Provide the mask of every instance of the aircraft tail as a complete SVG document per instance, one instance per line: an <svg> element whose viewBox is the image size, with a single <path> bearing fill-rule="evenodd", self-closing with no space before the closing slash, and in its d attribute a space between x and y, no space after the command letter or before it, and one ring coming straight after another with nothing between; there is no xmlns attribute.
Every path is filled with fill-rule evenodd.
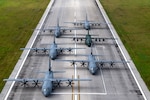
<svg viewBox="0 0 150 100"><path fill-rule="evenodd" d="M86 14L86 21L88 21L87 12Z"/></svg>
<svg viewBox="0 0 150 100"><path fill-rule="evenodd" d="M89 29L88 31L88 36L89 34Z"/></svg>
<svg viewBox="0 0 150 100"><path fill-rule="evenodd" d="M59 18L57 18L57 25L59 28Z"/></svg>
<svg viewBox="0 0 150 100"><path fill-rule="evenodd" d="M51 58L49 56L49 73L51 70Z"/></svg>
<svg viewBox="0 0 150 100"><path fill-rule="evenodd" d="M91 55L93 55L93 46L92 48L93 44L92 42L91 45Z"/></svg>
<svg viewBox="0 0 150 100"><path fill-rule="evenodd" d="M55 36L53 36L54 40L53 41L54 45L56 43L55 40Z"/></svg>

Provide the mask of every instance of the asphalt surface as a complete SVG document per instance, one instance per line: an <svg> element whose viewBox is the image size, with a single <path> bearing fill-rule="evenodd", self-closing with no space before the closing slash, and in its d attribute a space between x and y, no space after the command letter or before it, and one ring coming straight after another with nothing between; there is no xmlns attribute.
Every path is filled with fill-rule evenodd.
<svg viewBox="0 0 150 100"><path fill-rule="evenodd" d="M29 83L29 87L22 87L19 83L15 83L8 97L8 100L49 100L47 99L56 100L113 100L144 100L144 99L127 65L128 64L115 64L112 68L109 63L102 67L98 65L99 69L95 75L91 75L87 68L88 67L81 67L81 63L77 63L74 67L68 62L63 62L51 61L52 65L52 70L56 70L67 71L64 73L53 74L55 78L89 78L93 81L85 82L74 82L73 87L67 87L67 84L65 82L59 87L54 90L52 94L48 97L44 97L41 91L41 84L37 87L33 87L33 85ZM55 0L55 1L45 22L43 25L43 28L47 28L50 26L54 26L57 24L57 20L59 17L60 25L65 26L73 27L75 25L63 23L66 22L73 22L79 20L84 20L87 12L88 19L98 22L106 23L102 15L97 6L96 2L92 0ZM44 74L37 72L40 71L48 71L48 63L49 59L47 54L41 53L36 54L35 52L30 52L30 53L26 60L20 73L18 78L43 78ZM93 54L103 55L101 56L94 57L98 60L118 60L120 61L124 59L119 49L114 45L116 44L114 40L108 40L103 42L95 42L95 45L93 47ZM75 42L70 39L64 38L56 38L56 43L65 43L57 46L60 47L86 48L82 50L74 50L71 54L68 52L57 57L58 59L69 60L74 60L78 59L84 60L88 57L80 56L75 56L75 54L90 54L91 48L87 47L84 43L84 41ZM36 40L33 47L42 48L48 48L53 41L53 36L48 32L41 32L42 36L41 35L37 36ZM90 30L90 35L96 35L99 37L113 37L111 31L109 30L107 25L104 24L100 27L103 29L98 29ZM61 36L66 36L72 34L71 36L78 36L78 34L87 34L87 30L76 30L71 32L67 31ZM43 35L47 33L49 35Z"/></svg>

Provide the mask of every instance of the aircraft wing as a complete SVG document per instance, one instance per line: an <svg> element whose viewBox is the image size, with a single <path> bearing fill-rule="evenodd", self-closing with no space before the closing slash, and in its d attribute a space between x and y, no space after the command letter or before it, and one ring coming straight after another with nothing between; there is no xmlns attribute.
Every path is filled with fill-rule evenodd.
<svg viewBox="0 0 150 100"><path fill-rule="evenodd" d="M111 65L112 66L116 63L129 63L129 61L117 61L109 60L111 61L107 60L98 60L100 61L96 61L94 62L98 63L102 65L107 63Z"/></svg>
<svg viewBox="0 0 150 100"><path fill-rule="evenodd" d="M84 48L58 48L56 49L66 50L70 51L76 49L86 49Z"/></svg>
<svg viewBox="0 0 150 100"><path fill-rule="evenodd" d="M43 79L31 79L26 78L22 79L5 79L2 81L9 81L22 82L33 82L38 80L38 82L43 82L45 80Z"/></svg>
<svg viewBox="0 0 150 100"><path fill-rule="evenodd" d="M98 22L100 23L93 21L89 21L89 24L94 25L99 25L100 27L101 24L105 24L106 25L108 23L102 23Z"/></svg>
<svg viewBox="0 0 150 100"><path fill-rule="evenodd" d="M101 37L103 38L96 37L92 37L92 40L99 41L111 40L115 40L115 38L111 38Z"/></svg>
<svg viewBox="0 0 150 100"><path fill-rule="evenodd" d="M80 24L78 25L84 24L84 20L79 20L81 21L73 22L63 22L66 23L70 23L76 25Z"/></svg>
<svg viewBox="0 0 150 100"><path fill-rule="evenodd" d="M55 81L91 81L93 79L78 79L66 78L61 78L59 79L55 78L57 79L54 78Z"/></svg>
<svg viewBox="0 0 150 100"><path fill-rule="evenodd" d="M77 28L75 27L61 27L60 31L61 30L62 30L66 31L69 30L71 33L71 30L77 30ZM79 28L78 27L78 29L79 29Z"/></svg>
<svg viewBox="0 0 150 100"><path fill-rule="evenodd" d="M55 78L51 79L33 79L25 78L23 79L5 79L2 81L9 81L22 82L22 83L27 82L35 82L39 81L37 82L50 81L59 81L57 80L63 81L67 81L72 79L53 79ZM85 79L85 81L89 81L87 80ZM77 80L76 79L76 81L77 81ZM82 79L82 81L83 81L83 80Z"/></svg>
<svg viewBox="0 0 150 100"><path fill-rule="evenodd" d="M49 50L49 48L20 48L20 50Z"/></svg>
<svg viewBox="0 0 150 100"><path fill-rule="evenodd" d="M79 62L84 62L88 63L90 61L86 60L65 60L57 59L54 61L66 62L72 62L70 63Z"/></svg>

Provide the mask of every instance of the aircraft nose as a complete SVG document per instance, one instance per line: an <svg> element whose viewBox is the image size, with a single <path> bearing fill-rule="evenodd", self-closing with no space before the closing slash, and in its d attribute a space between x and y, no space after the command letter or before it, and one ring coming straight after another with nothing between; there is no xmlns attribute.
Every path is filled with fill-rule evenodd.
<svg viewBox="0 0 150 100"><path fill-rule="evenodd" d="M43 95L46 97L48 97L48 93L45 91L44 90Z"/></svg>
<svg viewBox="0 0 150 100"><path fill-rule="evenodd" d="M93 70L91 72L93 76L95 73L95 71Z"/></svg>
<svg viewBox="0 0 150 100"><path fill-rule="evenodd" d="M53 56L51 56L51 59L54 60L56 58Z"/></svg>
<svg viewBox="0 0 150 100"><path fill-rule="evenodd" d="M91 69L91 73L93 76L96 72L96 69L92 68L94 69Z"/></svg>

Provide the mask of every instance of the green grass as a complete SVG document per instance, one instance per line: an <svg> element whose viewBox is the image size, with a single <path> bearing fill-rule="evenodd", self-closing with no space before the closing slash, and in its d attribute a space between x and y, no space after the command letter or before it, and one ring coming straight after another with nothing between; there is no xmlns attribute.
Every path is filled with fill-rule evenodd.
<svg viewBox="0 0 150 100"><path fill-rule="evenodd" d="M118 33L124 44L130 55L142 77L150 91L150 43L149 45L150 41L150 0L100 0L109 17Z"/></svg>
<svg viewBox="0 0 150 100"><path fill-rule="evenodd" d="M25 47L31 35L33 30L36 26L44 12L46 7L50 0L0 0L0 91L1 91L5 83L3 81L4 78L8 78L12 71L20 56L22 52L20 49L21 47Z"/></svg>

